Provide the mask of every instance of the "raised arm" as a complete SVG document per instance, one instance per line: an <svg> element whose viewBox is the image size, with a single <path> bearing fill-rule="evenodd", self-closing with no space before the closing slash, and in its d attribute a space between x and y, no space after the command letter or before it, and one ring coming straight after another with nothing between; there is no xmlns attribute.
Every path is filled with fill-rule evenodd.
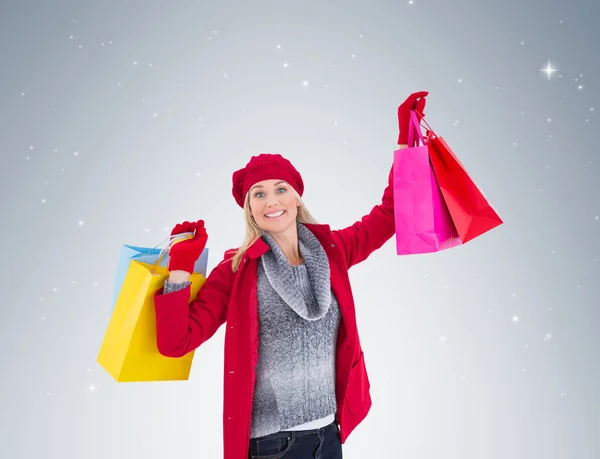
<svg viewBox="0 0 600 459"><path fill-rule="evenodd" d="M333 231L333 237L338 240L338 245L343 252L346 260L347 269L367 259L370 254L381 247L393 236L395 231L394 208L393 185L393 165L389 173L388 182L383 194L381 203L373 207L371 211L349 227Z"/></svg>
<svg viewBox="0 0 600 459"><path fill-rule="evenodd" d="M156 319L157 341L158 351L163 355L170 357L180 357L194 350L210 338L226 320L234 273L231 269L231 261L225 261L228 256L213 269L194 300L190 301L190 282L175 284L168 281L165 286L157 291L154 297ZM165 289L171 292L165 294Z"/></svg>

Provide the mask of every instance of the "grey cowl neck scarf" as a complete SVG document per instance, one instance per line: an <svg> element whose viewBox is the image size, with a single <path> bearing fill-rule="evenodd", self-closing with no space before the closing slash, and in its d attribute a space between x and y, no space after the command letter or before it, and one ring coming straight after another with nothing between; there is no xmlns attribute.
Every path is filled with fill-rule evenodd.
<svg viewBox="0 0 600 459"><path fill-rule="evenodd" d="M261 258L268 281L280 297L301 317L307 320L312 321L320 319L326 315L332 302L332 295L330 281L330 269L327 256L319 240L302 224L297 222L297 228L300 253L304 259L305 264L293 267L289 263L279 246L268 232L263 232L261 237L270 248ZM293 269L306 269L313 293L309 298L305 298L297 283Z"/></svg>

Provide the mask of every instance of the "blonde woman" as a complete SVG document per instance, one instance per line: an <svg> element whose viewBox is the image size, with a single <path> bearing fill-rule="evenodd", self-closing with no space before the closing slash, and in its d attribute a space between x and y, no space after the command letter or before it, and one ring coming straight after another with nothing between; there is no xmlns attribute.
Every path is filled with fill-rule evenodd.
<svg viewBox="0 0 600 459"><path fill-rule="evenodd" d="M195 299L190 302L189 276L208 239L203 220L177 224L171 234L194 231L194 238L174 245L170 250L169 279L154 297L156 314L158 348L162 355L176 358L189 353L214 335L221 325L226 324L225 347L223 432L224 459L342 459L342 445L371 408L370 385L356 324L355 307L348 274L349 268L363 261L394 235L393 179L391 169L381 203L351 226L337 231L316 222L302 202L304 184L301 175L289 161L278 154L261 154L252 157L246 166L233 174L232 194L244 213L246 236L240 247L226 252L223 259L212 271ZM410 109L415 110L422 118L427 91L411 94L398 110L400 147L406 146Z"/></svg>

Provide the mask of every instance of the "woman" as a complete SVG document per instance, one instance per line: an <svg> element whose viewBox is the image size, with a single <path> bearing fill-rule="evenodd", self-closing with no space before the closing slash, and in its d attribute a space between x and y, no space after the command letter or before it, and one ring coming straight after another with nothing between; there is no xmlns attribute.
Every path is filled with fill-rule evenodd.
<svg viewBox="0 0 600 459"><path fill-rule="evenodd" d="M224 384L223 438L225 459L265 458L306 459L342 459L342 445L353 430L366 416L371 406L370 385L357 330L353 298L348 275L349 268L362 261L391 238L394 233L392 170L381 203L350 227L334 231L327 225L317 224L302 202L304 185L300 174L288 160L279 155L262 154L252 157L247 165L233 174L232 195L245 214L246 237L241 247L226 252L224 258L212 271L195 299L190 302L189 278L195 262L205 247L208 237L203 221L175 225L171 235L194 231L194 238L173 245L170 250L170 277L154 297L155 304L158 350L165 356L180 357L199 347L226 321ZM427 92L417 92L408 97L398 110L400 148L407 144L410 109L415 110L422 118Z"/></svg>

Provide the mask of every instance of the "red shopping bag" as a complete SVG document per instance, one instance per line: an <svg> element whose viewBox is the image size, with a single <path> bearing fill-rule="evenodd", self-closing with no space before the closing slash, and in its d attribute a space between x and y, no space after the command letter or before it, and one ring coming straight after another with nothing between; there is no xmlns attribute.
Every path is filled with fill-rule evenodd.
<svg viewBox="0 0 600 459"><path fill-rule="evenodd" d="M429 130L427 143L429 150L430 160L436 176L437 181L461 241L465 243L504 223L502 219L489 202L481 190L471 178L465 168L443 138L436 135L429 125L425 122Z"/></svg>

